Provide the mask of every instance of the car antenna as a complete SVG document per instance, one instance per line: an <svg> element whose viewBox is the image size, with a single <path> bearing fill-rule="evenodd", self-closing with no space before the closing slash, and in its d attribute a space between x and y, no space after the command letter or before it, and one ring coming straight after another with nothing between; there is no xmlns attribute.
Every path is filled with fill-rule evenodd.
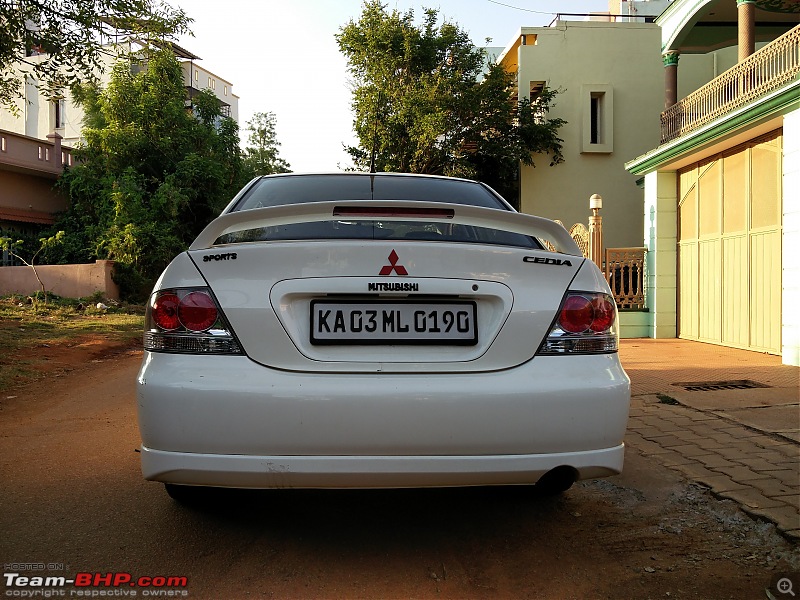
<svg viewBox="0 0 800 600"><path fill-rule="evenodd" d="M370 159L370 170L369 172L373 174L376 173L375 166L377 143L378 112L378 110L382 102L382 98L383 94L382 91L379 91L377 104L375 112L375 117L373 130L371 154Z"/></svg>

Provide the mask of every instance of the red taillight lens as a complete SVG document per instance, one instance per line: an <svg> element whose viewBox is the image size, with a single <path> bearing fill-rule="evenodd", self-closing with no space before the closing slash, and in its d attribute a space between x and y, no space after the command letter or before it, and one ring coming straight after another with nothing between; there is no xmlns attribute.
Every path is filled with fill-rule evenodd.
<svg viewBox="0 0 800 600"><path fill-rule="evenodd" d="M594 309L591 300L581 295L568 296L563 305L559 317L559 323L562 329L570 333L581 333L590 329L593 321L594 313Z"/></svg>
<svg viewBox="0 0 800 600"><path fill-rule="evenodd" d="M614 305L607 296L597 296L592 300L592 304L594 316L590 329L595 332L602 332L607 330L613 326L615 318L615 309Z"/></svg>
<svg viewBox="0 0 800 600"><path fill-rule="evenodd" d="M158 297L153 304L152 311L153 319L158 326L165 330L172 330L177 329L180 325L178 310L180 300L176 294L168 293Z"/></svg>
<svg viewBox="0 0 800 600"><path fill-rule="evenodd" d="M400 217L423 218L429 217L450 219L454 218L455 211L451 209L425 208L393 207L369 207L365 208L350 206L336 206L333 210L333 216L346 217L370 217L383 218Z"/></svg>
<svg viewBox="0 0 800 600"><path fill-rule="evenodd" d="M181 299L177 311L180 322L189 330L197 332L205 331L217 321L218 314L216 306L212 299L208 294L196 291L188 294Z"/></svg>
<svg viewBox="0 0 800 600"><path fill-rule="evenodd" d="M616 315L615 307L611 299L604 294L575 294L567 297L560 312L558 323L561 328L568 333L577 334L587 332L601 333L613 327Z"/></svg>
<svg viewBox="0 0 800 600"><path fill-rule="evenodd" d="M562 303L557 319L539 350L539 354L548 355L570 355L605 354L617 352L619 336L616 327L616 306L612 297L605 292L568 292Z"/></svg>

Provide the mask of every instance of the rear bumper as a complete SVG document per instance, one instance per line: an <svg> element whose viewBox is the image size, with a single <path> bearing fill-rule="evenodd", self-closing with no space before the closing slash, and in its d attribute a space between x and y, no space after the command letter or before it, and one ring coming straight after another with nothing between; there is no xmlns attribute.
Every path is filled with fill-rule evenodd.
<svg viewBox="0 0 800 600"><path fill-rule="evenodd" d="M240 487L387 487L531 483L556 466L573 466L581 478L611 475L621 471L631 388L617 355L539 357L515 368L491 373L401 374L294 373L267 368L243 356L189 356L146 352L138 378L137 399L142 446L142 467L145 478L172 483Z"/></svg>
<svg viewBox="0 0 800 600"><path fill-rule="evenodd" d="M612 448L585 452L540 455L363 457L359 456L250 456L195 454L159 451L142 447L142 468L145 479L171 483L243 488L338 488L429 487L528 484L534 483L549 470L565 465L575 468L580 479L610 476L622 472L624 445Z"/></svg>

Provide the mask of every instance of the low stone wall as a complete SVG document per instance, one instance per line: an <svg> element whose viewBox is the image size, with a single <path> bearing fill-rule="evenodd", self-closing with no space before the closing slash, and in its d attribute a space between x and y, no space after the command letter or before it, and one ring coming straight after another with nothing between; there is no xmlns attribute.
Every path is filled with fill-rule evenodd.
<svg viewBox="0 0 800 600"><path fill-rule="evenodd" d="M98 291L102 292L106 298L119 300L119 288L113 281L111 275L115 261L99 260L92 264L52 265L37 265L36 270L47 291L63 297L76 298L88 296ZM15 294L31 294L41 289L32 269L27 266L9 267L0 267L0 295Z"/></svg>
<svg viewBox="0 0 800 600"><path fill-rule="evenodd" d="M650 327L651 319L651 312L634 310L630 311L623 310L619 312L620 338L624 339L639 338L646 338L651 337L651 331Z"/></svg>

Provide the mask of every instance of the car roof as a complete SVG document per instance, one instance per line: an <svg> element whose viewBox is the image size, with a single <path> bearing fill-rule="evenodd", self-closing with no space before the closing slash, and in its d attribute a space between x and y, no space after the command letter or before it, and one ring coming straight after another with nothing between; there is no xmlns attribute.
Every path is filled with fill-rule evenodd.
<svg viewBox="0 0 800 600"><path fill-rule="evenodd" d="M321 171L319 172L291 172L266 175L261 176L262 179L271 178L299 176L352 176L375 177L398 177L421 178L432 179L453 180L482 185L479 181L472 179L432 174L389 172L377 172L373 173L358 171L333 171L329 172Z"/></svg>

